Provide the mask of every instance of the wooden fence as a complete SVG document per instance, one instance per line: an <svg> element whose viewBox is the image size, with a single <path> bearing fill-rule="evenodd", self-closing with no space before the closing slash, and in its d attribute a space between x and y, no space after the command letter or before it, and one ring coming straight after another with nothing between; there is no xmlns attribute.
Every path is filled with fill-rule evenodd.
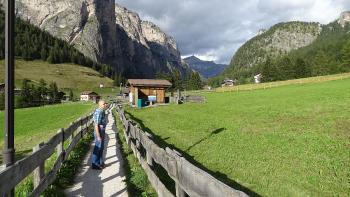
<svg viewBox="0 0 350 197"><path fill-rule="evenodd" d="M6 168L0 172L0 196L3 196L33 172L33 176L34 190L27 196L38 196L56 179L56 175L62 164L68 157L75 146L79 141L87 132L89 127L92 123L92 113L87 116L79 119L73 122L65 129L59 129L56 135L51 138L47 143L41 143L33 148L33 153L25 158ZM57 158L51 170L45 174L45 161L53 155L57 151ZM65 150L64 142L68 140L69 142L68 146Z"/></svg>
<svg viewBox="0 0 350 197"><path fill-rule="evenodd" d="M142 166L148 176L150 182L160 197L169 197L174 196L165 186L160 180L152 169L155 162L164 168L168 174L175 182L176 196L179 197L184 197L187 195L193 197L212 197L216 196L225 197L243 197L247 196L244 192L236 190L219 181L209 174L189 162L176 151L169 148L163 149L158 146L152 139L152 135L143 131L133 124L130 120L126 119L124 112L120 104L117 108L120 118L124 127L124 134L127 142Z"/></svg>

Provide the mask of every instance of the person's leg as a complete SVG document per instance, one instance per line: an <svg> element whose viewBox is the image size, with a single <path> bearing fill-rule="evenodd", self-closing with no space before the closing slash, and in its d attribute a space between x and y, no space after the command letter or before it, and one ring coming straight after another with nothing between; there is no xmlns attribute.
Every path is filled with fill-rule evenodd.
<svg viewBox="0 0 350 197"><path fill-rule="evenodd" d="M94 142L95 143L94 148L92 154L92 165L99 166L100 164L100 152L101 142L97 140L95 133L94 134L94 139L95 137Z"/></svg>
<svg viewBox="0 0 350 197"><path fill-rule="evenodd" d="M100 152L100 156L99 165L102 166L104 165L104 161L103 156L105 141L105 130L103 129L101 129L101 143Z"/></svg>

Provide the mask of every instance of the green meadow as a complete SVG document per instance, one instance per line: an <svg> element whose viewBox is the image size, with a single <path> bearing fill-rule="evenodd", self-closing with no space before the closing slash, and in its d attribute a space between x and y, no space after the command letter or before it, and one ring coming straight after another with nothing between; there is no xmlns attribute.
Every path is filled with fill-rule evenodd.
<svg viewBox="0 0 350 197"><path fill-rule="evenodd" d="M242 190L253 196L350 196L350 79L343 80L331 81L312 84L296 84L267 89L248 91L216 93L202 93L206 98L206 103L202 104L188 103L181 105L172 105L154 108L148 108L140 110L127 108L127 113L146 130L154 134L157 142L163 146L171 146L177 149L187 158L194 163L229 185Z"/></svg>
<svg viewBox="0 0 350 197"><path fill-rule="evenodd" d="M16 59L15 64L15 70L16 86L20 88L22 84L22 80L26 78L34 82L35 83L39 83L40 79L44 79L48 83L52 82L56 82L59 88L64 90L68 89L72 89L77 97L79 96L80 92L84 91L97 90L100 84L104 84L105 87L112 87L113 83L113 80L103 76L99 73L93 69L73 64L50 64L47 62L39 60L29 61L25 61L20 59ZM0 60L0 82L4 81L5 69L4 60Z"/></svg>
<svg viewBox="0 0 350 197"><path fill-rule="evenodd" d="M95 105L91 103L83 103L80 102L76 103L72 103L62 104L40 107L21 109L15 109L15 143L16 155L17 159L31 153L33 147L41 142L49 140L56 133L59 128L65 128L72 122L76 120L80 117L84 116L90 113L94 109ZM0 113L0 128L4 128L4 113L2 110ZM4 132L0 132L0 146L3 147L4 145Z"/></svg>

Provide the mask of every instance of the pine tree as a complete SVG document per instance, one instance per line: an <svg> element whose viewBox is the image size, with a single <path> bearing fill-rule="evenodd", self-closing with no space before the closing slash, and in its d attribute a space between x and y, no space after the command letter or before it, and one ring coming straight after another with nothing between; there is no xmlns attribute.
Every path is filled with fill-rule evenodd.
<svg viewBox="0 0 350 197"><path fill-rule="evenodd" d="M74 95L72 89L70 89L69 92L69 99L70 101L74 101Z"/></svg>
<svg viewBox="0 0 350 197"><path fill-rule="evenodd" d="M296 65L292 63L291 59L287 57L284 57L278 61L277 69L278 71L278 76L276 76L275 80L283 80L294 79L296 74L295 75L295 70L294 65Z"/></svg>
<svg viewBox="0 0 350 197"><path fill-rule="evenodd" d="M49 85L48 92L49 100L50 104L56 103L60 102L58 100L58 88L56 82L51 82Z"/></svg>
<svg viewBox="0 0 350 197"><path fill-rule="evenodd" d="M41 53L41 59L44 61L48 60L47 59L47 52L45 48L42 48L41 51L40 55Z"/></svg>
<svg viewBox="0 0 350 197"><path fill-rule="evenodd" d="M341 54L342 54L342 61L341 68L341 72L345 72L350 71L350 40L344 44Z"/></svg>
<svg viewBox="0 0 350 197"><path fill-rule="evenodd" d="M39 100L41 104L45 104L47 100L48 91L47 86L47 84L44 79L40 79L38 87L39 95L39 99L37 100Z"/></svg>
<svg viewBox="0 0 350 197"><path fill-rule="evenodd" d="M16 104L17 108L21 108L30 107L32 103L32 97L30 88L29 81L28 79L23 79L22 84L22 90L20 95L19 96Z"/></svg>
<svg viewBox="0 0 350 197"><path fill-rule="evenodd" d="M328 67L330 63L330 61L328 57L324 51L323 50L319 50L316 55L314 60L313 65L312 74L315 76L317 76L329 74L329 70L330 71Z"/></svg>
<svg viewBox="0 0 350 197"><path fill-rule="evenodd" d="M303 78L310 77L311 75L311 70L310 66L308 66L304 60L300 58L298 58L295 62L295 72L296 78Z"/></svg>

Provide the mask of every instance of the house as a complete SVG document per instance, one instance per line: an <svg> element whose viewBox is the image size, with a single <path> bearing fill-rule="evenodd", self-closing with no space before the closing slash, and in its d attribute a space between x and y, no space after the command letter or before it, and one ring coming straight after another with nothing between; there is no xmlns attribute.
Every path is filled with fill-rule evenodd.
<svg viewBox="0 0 350 197"><path fill-rule="evenodd" d="M262 76L261 72L260 74L254 76L254 80L256 84L261 83Z"/></svg>
<svg viewBox="0 0 350 197"><path fill-rule="evenodd" d="M236 84L236 80L226 79L225 79L221 85L223 87L231 87L235 85Z"/></svg>
<svg viewBox="0 0 350 197"><path fill-rule="evenodd" d="M5 83L0 83L0 92L5 92Z"/></svg>
<svg viewBox="0 0 350 197"><path fill-rule="evenodd" d="M100 96L95 92L91 91L84 91L86 92L82 92L80 96L80 100L83 101L92 101L96 103L100 100Z"/></svg>
<svg viewBox="0 0 350 197"><path fill-rule="evenodd" d="M130 79L128 80L129 94L129 101L132 105L136 105L139 99L141 99L144 101L150 101L158 103L166 103L165 93L168 88L172 86L172 85L169 81L165 80L145 79Z"/></svg>
<svg viewBox="0 0 350 197"><path fill-rule="evenodd" d="M0 83L0 93L5 93L5 83ZM15 87L14 90L14 94L16 95L20 95L22 90L18 88Z"/></svg>

